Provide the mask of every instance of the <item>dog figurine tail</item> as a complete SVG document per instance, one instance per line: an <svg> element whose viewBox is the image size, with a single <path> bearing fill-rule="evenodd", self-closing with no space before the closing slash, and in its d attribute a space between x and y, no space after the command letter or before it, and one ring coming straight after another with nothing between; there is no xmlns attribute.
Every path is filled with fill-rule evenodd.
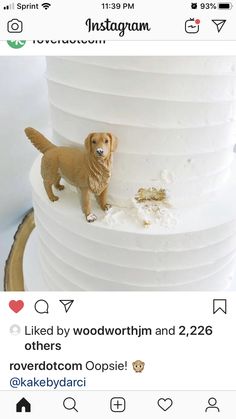
<svg viewBox="0 0 236 419"><path fill-rule="evenodd" d="M40 152L44 154L49 150L56 147L53 143L52 143L45 137L39 132L33 128L30 127L25 129L25 133L28 138L31 142Z"/></svg>

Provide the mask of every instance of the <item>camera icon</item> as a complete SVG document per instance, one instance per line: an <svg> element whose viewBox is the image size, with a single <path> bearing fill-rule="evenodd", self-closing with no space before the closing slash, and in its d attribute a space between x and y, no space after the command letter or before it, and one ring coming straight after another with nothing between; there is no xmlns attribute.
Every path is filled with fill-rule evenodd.
<svg viewBox="0 0 236 419"><path fill-rule="evenodd" d="M8 20L7 27L7 31L10 33L21 33L23 30L23 22L17 19L13 19L9 21Z"/></svg>

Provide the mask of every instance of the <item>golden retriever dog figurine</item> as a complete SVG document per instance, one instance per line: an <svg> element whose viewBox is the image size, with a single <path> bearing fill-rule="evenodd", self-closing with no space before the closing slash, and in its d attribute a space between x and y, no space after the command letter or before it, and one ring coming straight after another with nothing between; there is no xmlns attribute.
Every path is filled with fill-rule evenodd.
<svg viewBox="0 0 236 419"><path fill-rule="evenodd" d="M26 128L25 133L32 143L43 155L41 163L41 173L43 180L45 189L50 200L56 202L59 198L53 192L52 186L59 190L65 189L60 183L61 178L63 178L72 185L80 189L82 197L82 208L88 222L92 222L96 220L96 216L91 212L90 192L94 193L101 208L105 211L111 207L107 202L107 197L108 187L111 175L112 167L113 153L117 147L117 138L110 133L93 133L89 134L84 143L85 147L81 148L57 146L52 143L39 132L32 128Z"/></svg>

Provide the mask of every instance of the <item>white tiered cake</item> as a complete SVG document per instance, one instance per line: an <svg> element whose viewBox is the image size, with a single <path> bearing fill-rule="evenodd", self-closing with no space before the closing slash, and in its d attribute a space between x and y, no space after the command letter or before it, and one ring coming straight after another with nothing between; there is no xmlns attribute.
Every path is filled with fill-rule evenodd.
<svg viewBox="0 0 236 419"><path fill-rule="evenodd" d="M236 97L236 58L228 57L52 57L48 59L48 82L55 142L68 145L82 144L89 132L102 131L115 133L119 141L118 149L114 156L114 164L110 189L110 200L114 207L106 214L97 209L98 220L92 224L87 223L81 210L77 192L67 185L65 190L59 193L60 199L55 204L49 201L44 190L40 173L40 157L35 163L31 172L35 217L39 241L40 261L44 280L49 290L215 290L227 288L235 270L236 244L236 171L234 167L234 109ZM140 188L147 190L154 188L168 190L168 203L138 202L135 196Z"/></svg>

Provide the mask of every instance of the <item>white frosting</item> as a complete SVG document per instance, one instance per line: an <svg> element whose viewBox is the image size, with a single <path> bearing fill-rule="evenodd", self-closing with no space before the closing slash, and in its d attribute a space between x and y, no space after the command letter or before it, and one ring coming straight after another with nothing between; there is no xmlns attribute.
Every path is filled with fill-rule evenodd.
<svg viewBox="0 0 236 419"><path fill-rule="evenodd" d="M99 219L93 224L87 223L81 209L77 193L67 185L58 202L52 203L47 198L40 176L39 159L35 164L31 173L36 221L40 244L41 264L45 282L51 290L188 290L224 289L235 269L236 243L236 204L232 201L236 188L236 169L232 170L234 135L234 109L236 93L236 58L170 57L49 57L48 62L48 79L54 134L58 144L81 145L89 132L100 131L113 132L119 139L118 149L114 156L114 165L110 189L110 198L115 206L105 215L93 204ZM167 188L171 207L153 207L148 209L143 205L134 205L134 197L140 187ZM144 228L144 219L150 223L150 227Z"/></svg>
<svg viewBox="0 0 236 419"><path fill-rule="evenodd" d="M114 161L114 168L110 188L111 201L115 204L129 205L139 187L166 187L166 182L160 174L167 170L172 173L173 181L168 189L175 205L194 205L221 186L227 180L232 159L234 138L232 134L236 88L236 59L207 58L202 61L197 57L182 58L144 57L114 57L111 61L104 57L93 57L61 58L49 57L48 62L48 73L49 95L52 108L53 127L57 141L63 144L82 144L89 131L111 131L119 138L119 145Z"/></svg>
<svg viewBox="0 0 236 419"><path fill-rule="evenodd" d="M192 209L181 210L169 209L171 217L175 217L176 223L157 222L146 229L132 211L125 208L114 208L106 214L99 210L94 200L93 206L98 217L97 221L92 224L87 223L81 211L79 198L76 191L66 184L66 190L59 192L60 200L52 204L46 196L40 175L39 158L31 171L31 181L33 186L36 223L40 242L40 252L44 281L52 285L52 280L56 290L64 289L73 290L77 289L96 290L153 290L208 289L209 283L214 284L213 289L223 288L232 275L235 267L236 245L236 203L232 206L231 191L230 187L210 204Z"/></svg>

